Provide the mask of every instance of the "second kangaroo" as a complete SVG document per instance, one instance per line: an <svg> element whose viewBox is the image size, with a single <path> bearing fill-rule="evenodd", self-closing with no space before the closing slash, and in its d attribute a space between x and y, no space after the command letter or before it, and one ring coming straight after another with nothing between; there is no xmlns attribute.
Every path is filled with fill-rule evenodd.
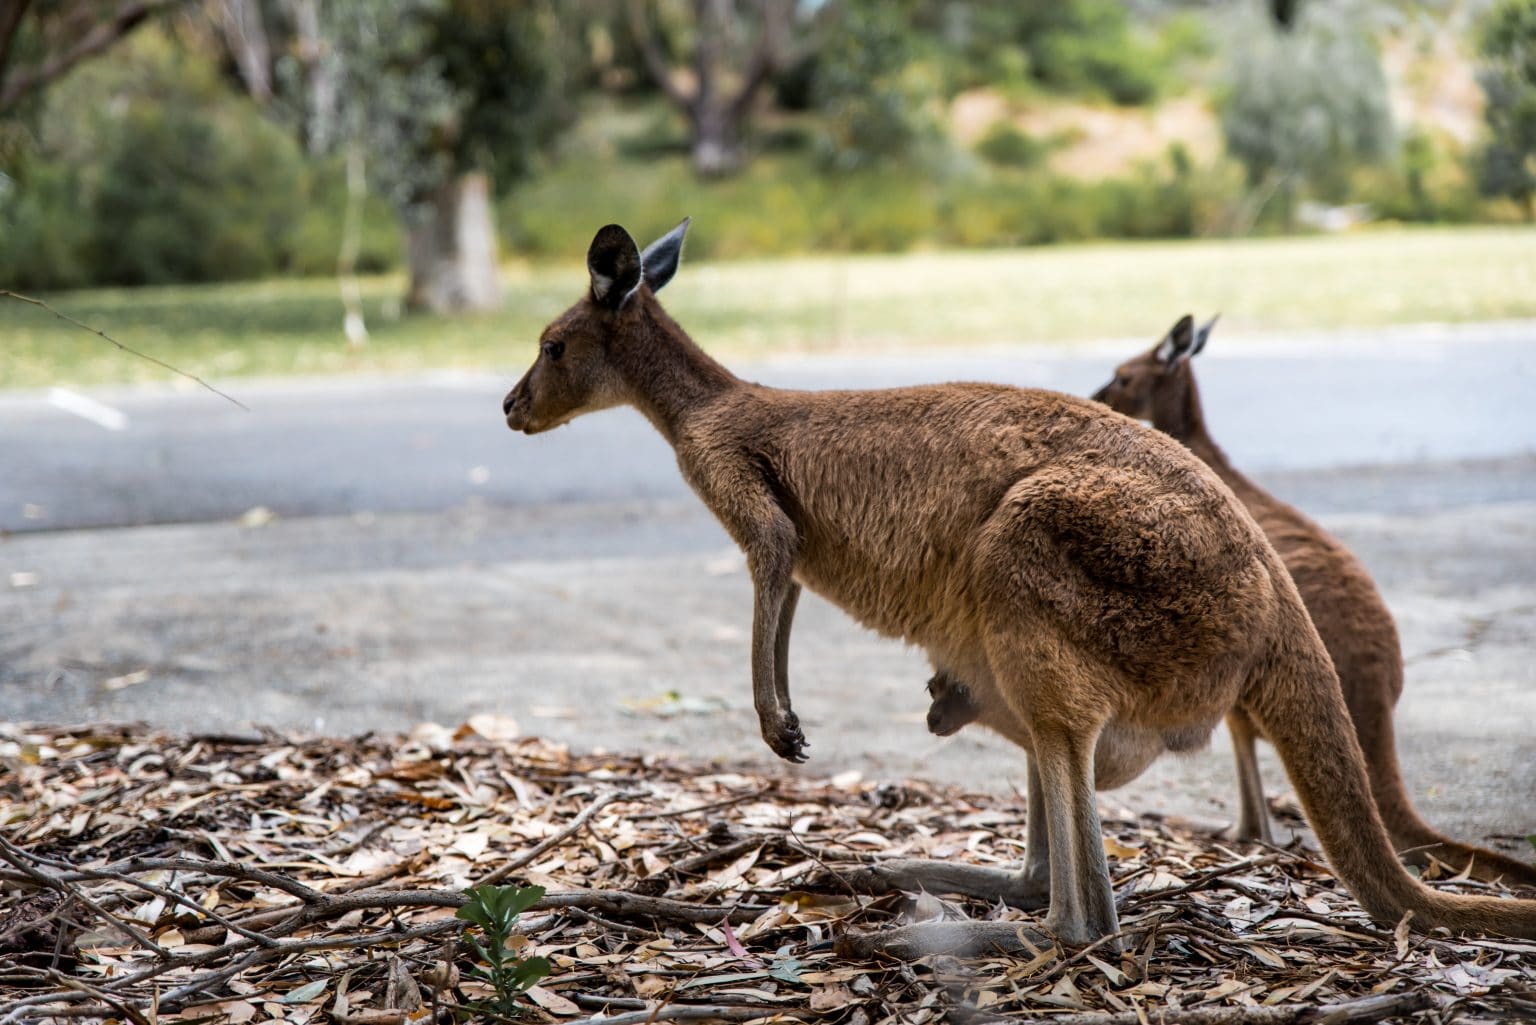
<svg viewBox="0 0 1536 1025"><path fill-rule="evenodd" d="M1444 837L1417 814L1405 788L1397 757L1392 713L1403 688L1404 667L1395 622L1366 568L1340 541L1298 510L1270 494L1236 470L1208 433L1191 359L1204 349L1215 320L1196 330L1192 318L1186 315L1150 350L1118 366L1112 380L1093 396L1117 411L1147 421L1178 440L1215 471L1245 505L1269 539L1289 571L1334 664L1365 760L1376 805L1394 842L1406 861L1423 866L1433 857L1460 871L1467 868L1479 879L1536 886L1536 867L1498 853ZM1237 833L1240 838L1271 840L1254 746L1258 733L1250 716L1237 707L1228 716L1239 776L1240 812Z"/></svg>
<svg viewBox="0 0 1536 1025"><path fill-rule="evenodd" d="M1410 910L1414 929L1477 930L1536 939L1536 902L1435 893L1414 880L1398 861L1375 809L1363 762L1331 662L1279 557L1231 491L1181 444L1095 402L1051 392L981 384L954 384L872 391L803 392L765 387L740 379L694 344L655 299L677 266L686 223L642 252L617 224L600 229L588 250L589 291L544 330L537 359L503 402L507 426L529 435L548 430L590 411L626 404L636 407L674 448L682 474L746 553L754 594L750 676L761 734L775 752L794 761L804 758L804 736L790 703L787 664L790 629L801 585L811 587L875 631L911 642L967 683L983 722L1024 747L1029 756L1026 864L1016 872L941 862L886 861L869 868L893 885L966 893L1029 907L1048 900L1047 927L1065 944L1085 944L1119 931L1093 790L1134 779L1161 751L1201 745L1228 710L1240 706L1271 739L1286 763L1330 862L1373 919L1392 927Z"/></svg>

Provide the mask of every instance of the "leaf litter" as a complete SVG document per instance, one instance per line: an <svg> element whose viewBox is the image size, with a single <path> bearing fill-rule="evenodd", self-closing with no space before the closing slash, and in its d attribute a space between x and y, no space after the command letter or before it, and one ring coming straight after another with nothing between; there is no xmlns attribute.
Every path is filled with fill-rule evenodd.
<svg viewBox="0 0 1536 1025"><path fill-rule="evenodd" d="M853 773L823 779L656 756L574 752L487 719L453 729L427 724L406 736L172 735L136 725L41 726L0 723L0 1021L265 1022L377 1025L463 1020L479 997L463 923L452 918L467 886L501 882L543 886L547 894L520 919L519 953L548 959L553 971L526 995L520 1022L774 1021L922 1025L932 1022L1049 1021L1070 1025L1335 1021L1492 1022L1536 1020L1536 943L1378 928L1308 849L1229 844L1150 818L1106 821L1105 842L1120 911L1124 952L1027 945L1025 953L898 960L846 956L841 938L910 922L973 919L1040 925L1039 916L960 897L856 893L842 875L884 859L926 857L1002 866L1021 856L1024 810L1019 799L915 782L869 783ZM1425 881L1452 892L1502 893L1501 888L1428 871Z"/></svg>

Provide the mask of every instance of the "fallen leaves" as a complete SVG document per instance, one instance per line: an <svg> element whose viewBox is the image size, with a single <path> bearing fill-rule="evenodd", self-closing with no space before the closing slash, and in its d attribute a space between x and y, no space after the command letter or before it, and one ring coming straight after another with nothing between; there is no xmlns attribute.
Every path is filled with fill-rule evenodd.
<svg viewBox="0 0 1536 1025"><path fill-rule="evenodd" d="M1106 834L1127 952L1032 945L1020 956L929 956L909 964L851 959L836 952L845 934L924 920L989 919L1009 933L1040 932L1040 915L933 895L862 897L840 883L840 873L890 857L938 857L999 866L1019 857L1025 814L1016 801L909 782L878 783L851 772L827 779L780 777L651 757L583 755L519 734L513 721L484 716L455 729L426 724L405 737L240 739L167 736L136 727L35 728L0 725L0 856L0 1022L47 1019L49 1009L192 1023L284 1021L398 1025L439 1020L481 998L453 913L465 885L506 880L547 887L546 897L522 916L518 955L546 957L555 970L525 995L528 1022L760 1019L925 1025L946 1018L1157 1022L1159 1013L1198 1019L1346 1003L1375 1020L1486 1022L1522 1019L1536 1009L1536 943L1446 938L1378 928L1307 852L1265 850L1248 857L1165 822L1112 823ZM1452 878L1436 886L1486 894L1488 886Z"/></svg>

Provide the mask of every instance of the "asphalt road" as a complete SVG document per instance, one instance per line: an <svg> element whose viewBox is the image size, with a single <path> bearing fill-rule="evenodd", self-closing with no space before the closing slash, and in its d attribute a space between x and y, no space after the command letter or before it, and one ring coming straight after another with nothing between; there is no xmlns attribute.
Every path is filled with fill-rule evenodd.
<svg viewBox="0 0 1536 1025"><path fill-rule="evenodd" d="M0 394L0 660L0 719L142 718L174 728L229 729L255 724L330 731L405 730L423 719L453 724L479 712L516 716L522 728L585 748L668 749L780 767L757 738L746 673L751 591L739 554L681 482L669 451L637 415L612 411L530 440L506 431L498 408L509 374L231 385L251 414L196 392L90 392L86 406L70 396ZM1200 357L1210 425L1236 461L1274 491L1318 516L1366 560L1398 618L1409 667L1397 721L1405 776L1426 817L1457 835L1511 839L1536 827L1536 440L1536 328L1514 326L1376 337L1244 340ZM791 678L814 756L799 772L921 776L1005 789L1019 784L1022 759L1008 744L974 729L941 741L923 732L925 662L919 654L861 631L837 610L811 598L797 619ZM936 379L996 379L1090 392L1130 344L888 360L820 360L742 368L749 377L793 386L879 386ZM1111 807L1222 817L1233 807L1230 756L1219 738L1206 753L1162 760L1135 784L1105 798ZM1286 790L1280 767L1266 754L1267 789ZM238 521L257 505L275 514Z"/></svg>
<svg viewBox="0 0 1536 1025"><path fill-rule="evenodd" d="M80 397L53 393L0 394L0 531L31 531L232 519L259 505L281 516L441 511L475 498L504 506L678 498L689 494L662 439L633 411L607 411L530 441L507 432L499 404L521 367L503 375L438 374L421 377L229 384L252 411L244 412L205 392L91 392L115 430L72 410ZM1536 325L1401 331L1360 340L1346 335L1244 340L1224 346L1219 331L1198 364L1211 428L1237 464L1253 471L1308 470L1497 458L1536 450ZM1060 350L1034 349L893 359L816 359L741 367L744 376L789 387L880 387L944 380L995 380L1090 394L1139 343L1127 342ZM1446 495L1432 501L1502 500L1512 496L1496 492ZM1396 510L1425 498L1394 494L1381 499ZM1316 510L1334 507L1320 494Z"/></svg>

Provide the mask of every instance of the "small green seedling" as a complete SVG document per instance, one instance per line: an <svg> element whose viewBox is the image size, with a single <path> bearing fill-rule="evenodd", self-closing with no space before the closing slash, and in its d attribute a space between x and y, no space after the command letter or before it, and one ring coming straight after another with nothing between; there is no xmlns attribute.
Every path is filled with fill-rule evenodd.
<svg viewBox="0 0 1536 1025"><path fill-rule="evenodd" d="M518 958L509 946L513 939L517 917L543 897L545 890L542 886L483 885L466 890L467 902L455 912L455 917L479 927L480 937L467 928L464 937L479 961L468 970L470 974L490 984L495 990L495 1000L475 1005L475 1010L490 1010L502 1015L513 1015L518 1009L517 998L551 972L551 964L543 957Z"/></svg>

